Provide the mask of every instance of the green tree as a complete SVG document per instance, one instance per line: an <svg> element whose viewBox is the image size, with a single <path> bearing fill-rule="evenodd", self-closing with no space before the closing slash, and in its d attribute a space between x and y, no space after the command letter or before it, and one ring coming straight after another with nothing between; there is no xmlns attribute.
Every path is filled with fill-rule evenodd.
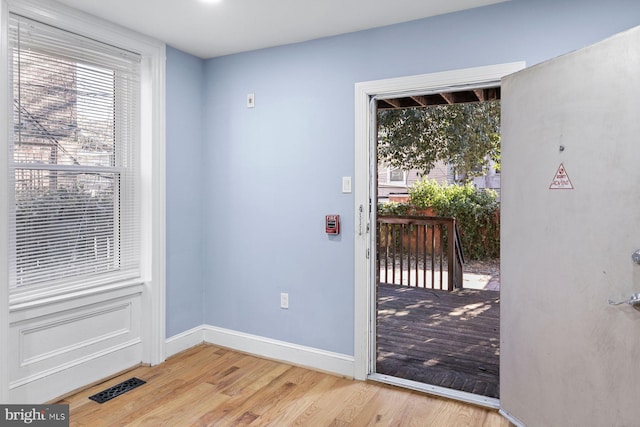
<svg viewBox="0 0 640 427"><path fill-rule="evenodd" d="M381 109L378 113L378 159L381 163L406 170L411 169L420 170L425 176L433 168L436 162L443 161L451 165L464 182L476 176L483 176L487 171L487 160L492 159L499 169L500 151L500 101L486 101L486 102L464 103L416 108L394 109Z"/></svg>

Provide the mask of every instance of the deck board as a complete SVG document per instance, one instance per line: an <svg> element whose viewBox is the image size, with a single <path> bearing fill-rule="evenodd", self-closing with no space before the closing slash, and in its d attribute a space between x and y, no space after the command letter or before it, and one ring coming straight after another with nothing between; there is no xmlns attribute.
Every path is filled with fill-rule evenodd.
<svg viewBox="0 0 640 427"><path fill-rule="evenodd" d="M499 397L499 292L485 290L463 289L450 292L385 284L380 284L378 288L377 341L377 360L376 372L397 377L491 397Z"/></svg>

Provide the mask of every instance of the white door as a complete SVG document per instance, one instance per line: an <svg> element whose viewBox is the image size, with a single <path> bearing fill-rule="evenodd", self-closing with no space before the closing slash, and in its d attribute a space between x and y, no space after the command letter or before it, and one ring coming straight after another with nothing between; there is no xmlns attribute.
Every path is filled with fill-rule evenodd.
<svg viewBox="0 0 640 427"><path fill-rule="evenodd" d="M503 413L527 426L640 426L640 313L629 304L609 305L608 300L624 301L640 290L640 266L633 262L632 254L640 248L640 27L592 46L506 77L502 84L503 131L502 154L502 181L501 352L501 405Z"/></svg>

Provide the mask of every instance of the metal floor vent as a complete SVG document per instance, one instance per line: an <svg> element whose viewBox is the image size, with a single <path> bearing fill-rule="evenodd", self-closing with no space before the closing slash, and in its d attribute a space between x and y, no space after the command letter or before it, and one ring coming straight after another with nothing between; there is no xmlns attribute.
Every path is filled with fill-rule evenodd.
<svg viewBox="0 0 640 427"><path fill-rule="evenodd" d="M133 377L107 389L89 397L90 399L99 403L103 403L112 399L141 385L145 384L146 382L137 378Z"/></svg>

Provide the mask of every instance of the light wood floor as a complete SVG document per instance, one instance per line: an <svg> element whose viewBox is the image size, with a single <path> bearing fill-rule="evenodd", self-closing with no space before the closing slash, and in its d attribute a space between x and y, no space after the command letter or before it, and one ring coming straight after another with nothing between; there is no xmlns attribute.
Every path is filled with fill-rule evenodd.
<svg viewBox="0 0 640 427"><path fill-rule="evenodd" d="M371 426L507 426L511 425L495 411L371 382L356 381L251 356L215 346L203 344L188 350L155 367L140 367L57 402L70 405L70 426L241 426ZM148 383L102 404L91 401L88 397L132 377L140 378Z"/></svg>

